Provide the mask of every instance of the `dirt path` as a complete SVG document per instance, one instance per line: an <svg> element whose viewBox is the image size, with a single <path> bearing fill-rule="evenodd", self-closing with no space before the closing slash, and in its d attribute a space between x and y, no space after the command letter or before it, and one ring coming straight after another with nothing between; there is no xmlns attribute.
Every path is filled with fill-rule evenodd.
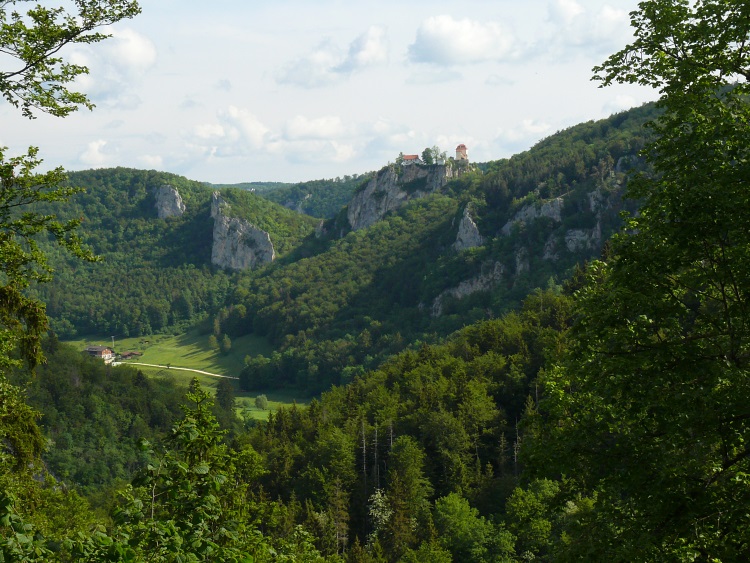
<svg viewBox="0 0 750 563"><path fill-rule="evenodd" d="M219 378L225 378L229 379L238 380L238 377L227 376L190 368L153 364L144 363L136 362L131 362L113 362L112 365L140 365L150 367L154 367L175 370L188 371Z"/></svg>

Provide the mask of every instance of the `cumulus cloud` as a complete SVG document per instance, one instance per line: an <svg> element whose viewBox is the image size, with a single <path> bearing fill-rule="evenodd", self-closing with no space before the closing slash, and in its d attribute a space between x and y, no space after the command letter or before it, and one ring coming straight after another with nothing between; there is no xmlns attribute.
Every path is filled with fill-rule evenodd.
<svg viewBox="0 0 750 563"><path fill-rule="evenodd" d="M352 158L358 152L351 138L353 133L346 128L339 116L327 116L312 118L300 115L291 118L284 123L279 132L274 132L264 124L248 109L231 106L217 114L217 118L214 122L201 124L193 128L187 138L189 150L199 158L223 158L242 157L250 155L280 155L289 162L296 163L327 162L343 162Z"/></svg>
<svg viewBox="0 0 750 563"><path fill-rule="evenodd" d="M340 138L344 133L344 126L339 116L326 116L312 119L298 115L288 120L284 126L284 138L290 140L313 139L321 139Z"/></svg>
<svg viewBox="0 0 750 563"><path fill-rule="evenodd" d="M607 102L603 107L604 114L613 114L633 108L637 105L636 99L628 95L617 95L615 98Z"/></svg>
<svg viewBox="0 0 750 563"><path fill-rule="evenodd" d="M588 53L596 53L607 54L619 48L630 39L630 31L629 18L627 11L604 4L593 10L588 10L575 0L554 0L548 4L548 20L553 26L551 38L546 44L551 52L555 53L559 56L568 56L571 50L584 50Z"/></svg>
<svg viewBox="0 0 750 563"><path fill-rule="evenodd" d="M159 169L163 168L164 161L162 157L158 155L141 155L138 159L143 165L149 168L154 169Z"/></svg>
<svg viewBox="0 0 750 563"><path fill-rule="evenodd" d="M384 28L377 26L372 26L363 34L356 39L350 44L346 58L337 68L338 71L346 73L386 63L388 59L388 50L386 38L386 32Z"/></svg>
<svg viewBox="0 0 750 563"><path fill-rule="evenodd" d="M108 149L108 144L106 140L100 139L89 143L88 144L86 149L79 157L79 161L83 164L93 167L101 167L107 164L110 160L112 155Z"/></svg>
<svg viewBox="0 0 750 563"><path fill-rule="evenodd" d="M408 47L408 60L417 63L428 63L445 66L503 60L511 58L515 42L512 35L495 22L481 22L469 19L455 19L447 14L428 18L418 28L415 42Z"/></svg>
<svg viewBox="0 0 750 563"><path fill-rule="evenodd" d="M141 103L140 97L133 92L133 87L138 85L149 70L155 65L157 57L156 48L148 38L130 29L107 28L106 32L111 34L111 38L93 48L81 47L71 54L71 62L89 67L89 75L83 75L77 79L76 84L84 92L97 104L124 109L136 109Z"/></svg>
<svg viewBox="0 0 750 563"><path fill-rule="evenodd" d="M356 155L356 149L351 143L328 140L312 140L288 141L279 139L269 143L267 148L269 153L282 155L289 162L295 164L303 164L321 162L332 162L341 163L349 160Z"/></svg>
<svg viewBox="0 0 750 563"><path fill-rule="evenodd" d="M560 22L561 21L567 24L571 23L575 18L585 12L584 8L579 3L574 0L556 0L549 4L549 16L552 21Z"/></svg>
<svg viewBox="0 0 750 563"><path fill-rule="evenodd" d="M191 147L200 149L202 153L214 156L232 156L243 155L262 148L266 140L269 130L253 113L246 109L230 106L226 109L217 113L217 121L196 125L187 137Z"/></svg>
<svg viewBox="0 0 750 563"><path fill-rule="evenodd" d="M537 141L553 132L550 124L532 119L523 119L521 122L510 128L500 129L497 134L492 143L495 148L497 153L508 155L514 154L520 150L524 150Z"/></svg>
<svg viewBox="0 0 750 563"><path fill-rule="evenodd" d="M349 74L388 62L388 49L385 28L373 26L349 44L348 49L343 49L329 39L323 41L309 54L285 65L277 77L277 82L284 84L290 84L307 88L313 88L325 86L336 83Z"/></svg>

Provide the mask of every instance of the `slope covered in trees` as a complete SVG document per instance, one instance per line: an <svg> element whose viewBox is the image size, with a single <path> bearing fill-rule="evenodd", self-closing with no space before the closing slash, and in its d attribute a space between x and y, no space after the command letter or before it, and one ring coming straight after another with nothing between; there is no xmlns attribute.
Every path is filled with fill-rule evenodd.
<svg viewBox="0 0 750 563"><path fill-rule="evenodd" d="M750 34L748 7L744 2L650 0L632 15L636 41L598 68L602 81L643 82L661 88L660 114L652 124L638 175L625 187L640 209L630 215L602 258L576 270L564 286L531 292L518 311L473 323L445 339L417 343L326 392L304 409L294 406L231 438L219 428L210 398L194 381L168 437L145 449L149 462L122 492L106 520L91 514L85 499L60 487L43 466L45 436L19 388L7 383L8 368L39 360L35 345L44 319L27 327L9 322L34 313L2 303L4 334L23 347L13 350L5 339L0 350L0 557L16 561L317 561L348 562L679 561L734 562L748 559L748 336L747 293L750 286L747 184L750 143L749 60L744 46ZM388 244L405 249L410 239L433 245L434 256L470 257L522 236L530 210L506 230L505 226L525 208L520 201L495 216L485 211L484 235L496 240L484 249L447 253L453 234L443 228L464 208L461 194L474 195L484 176L467 174L443 193L410 203L369 229L326 240L307 240L276 265L245 278L217 320L222 326L251 331L258 319L274 319L282 344L357 342L349 353L371 346L383 321L347 318L346 312L372 289L374 311L388 303L416 304L428 273L394 299L387 285L410 281L394 273L402 267L413 277L421 267L396 263L381 292L378 282L382 259L371 249ZM594 201L577 186L591 182L592 193L617 192L618 172L605 166L584 171L571 182L561 203ZM305 280L306 267L316 278L337 283L344 279L335 267L359 251L369 261L351 287L321 299L318 284ZM87 363L63 352L51 381L74 384ZM585 230L565 224L561 216L528 229L546 245L558 228ZM255 283L280 294L251 311ZM301 318L288 317L306 301L322 310ZM92 388L118 388L92 369ZM79 386L82 404L96 415L98 406ZM541 198L542 185L517 198ZM40 405L54 414L52 403L42 392ZM355 337L344 330L370 323ZM261 370L282 365L273 357ZM302 328L292 339L286 331Z"/></svg>
<svg viewBox="0 0 750 563"><path fill-rule="evenodd" d="M211 263L213 221L210 217L210 202L212 191L203 184L170 174L120 168L71 173L69 184L85 189L61 207L45 206L40 211L54 211L61 217L85 217L79 232L94 253L103 260L90 265L75 263L56 251L48 250L59 273L52 282L39 287L40 296L46 301L53 328L62 338L82 334L144 335L176 325L187 326L224 305L232 274L213 267ZM225 190L221 197L231 204L231 211L271 234L277 254L284 256L312 231L314 221L273 204L253 194L237 190ZM183 216L158 220L155 205L154 190L165 184L177 189L186 207Z"/></svg>
<svg viewBox="0 0 750 563"><path fill-rule="evenodd" d="M259 191L263 197L297 211L314 217L327 219L332 218L348 203L356 189L369 178L371 174L357 174L328 180L316 180Z"/></svg>

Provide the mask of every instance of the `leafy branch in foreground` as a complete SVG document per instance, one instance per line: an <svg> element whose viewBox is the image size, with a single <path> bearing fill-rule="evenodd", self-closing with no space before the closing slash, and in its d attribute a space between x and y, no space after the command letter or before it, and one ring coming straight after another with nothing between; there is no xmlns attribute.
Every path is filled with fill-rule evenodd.
<svg viewBox="0 0 750 563"><path fill-rule="evenodd" d="M577 295L578 322L573 330L568 360L544 376L545 399L539 407L549 421L539 426L527 459L538 472L565 477L572 493L567 515L577 514L560 547L561 560L656 561L737 561L746 559L750 525L750 449L746 443L750 430L750 206L747 180L750 176L750 87L745 79L750 65L750 3L733 0L654 0L641 2L631 17L637 40L595 69L602 83L636 83L660 88L663 115L649 125L656 135L643 153L654 172L638 176L629 184L628 195L643 202L638 215L627 218L626 230L614 238L610 260L591 264L588 284Z"/></svg>
<svg viewBox="0 0 750 563"><path fill-rule="evenodd" d="M92 261L97 259L85 248L75 230L80 223L80 219L61 222L53 215L40 214L29 210L29 206L45 202L64 201L79 190L61 185L66 177L61 168L37 175L34 170L42 163L37 157L37 149L32 147L26 155L6 159L4 153L5 149L0 146L0 284L0 335L5 344L15 340L20 344L23 359L33 366L41 360L40 336L48 327L43 303L24 294L30 283L49 281L51 273L46 257L39 249L36 237L45 234L51 235L57 243L81 259ZM11 362L8 355L2 354L0 358L0 369L16 362Z"/></svg>
<svg viewBox="0 0 750 563"><path fill-rule="evenodd" d="M16 67L0 71L0 91L6 100L21 111L25 117L34 118L34 111L42 111L62 118L82 106L92 109L93 105L84 94L69 90L66 85L72 83L79 75L88 74L88 67L67 62L58 53L67 45L96 43L110 36L95 30L127 18L131 18L141 12L137 2L132 0L75 0L75 13L62 7L50 8L36 4L24 14L16 10L8 11L6 7L28 2L31 0L6 0L0 3L0 53L12 58Z"/></svg>

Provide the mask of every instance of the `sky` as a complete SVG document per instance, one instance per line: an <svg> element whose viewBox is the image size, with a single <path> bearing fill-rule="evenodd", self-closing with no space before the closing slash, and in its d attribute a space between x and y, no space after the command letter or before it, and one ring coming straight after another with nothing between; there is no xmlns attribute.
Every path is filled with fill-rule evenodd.
<svg viewBox="0 0 750 563"><path fill-rule="evenodd" d="M172 172L196 180L220 183L263 181L296 182L364 173L394 162L399 153L415 154L435 145L453 155L458 144L467 144L470 160L481 162L510 157L557 131L585 121L599 119L657 98L649 88L619 85L602 89L591 78L591 69L632 40L628 13L636 8L637 0L377 0L340 1L336 0L141 0L142 14L106 29L113 37L99 44L72 47L62 53L72 62L88 66L91 72L75 85L97 105L93 112L83 109L64 119L43 115L30 121L6 103L0 103L0 145L17 154L30 145L38 146L46 165L75 170L121 166Z"/></svg>

